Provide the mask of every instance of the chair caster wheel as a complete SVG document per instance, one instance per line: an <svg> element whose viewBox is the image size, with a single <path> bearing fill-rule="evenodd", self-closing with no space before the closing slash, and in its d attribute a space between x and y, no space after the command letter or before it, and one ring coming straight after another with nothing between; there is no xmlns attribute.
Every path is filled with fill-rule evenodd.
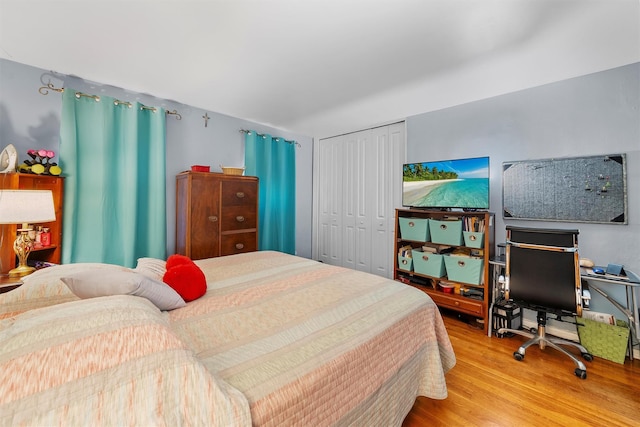
<svg viewBox="0 0 640 427"><path fill-rule="evenodd" d="M582 357L587 361L592 361L593 359L593 358L592 354L588 353L582 353Z"/></svg>
<svg viewBox="0 0 640 427"><path fill-rule="evenodd" d="M518 361L522 361L524 359L524 355L523 355L517 351L513 353L513 355L514 359Z"/></svg>
<svg viewBox="0 0 640 427"><path fill-rule="evenodd" d="M586 379L587 375L587 373L586 371L579 368L576 368L574 372L576 376L580 378L581 379Z"/></svg>

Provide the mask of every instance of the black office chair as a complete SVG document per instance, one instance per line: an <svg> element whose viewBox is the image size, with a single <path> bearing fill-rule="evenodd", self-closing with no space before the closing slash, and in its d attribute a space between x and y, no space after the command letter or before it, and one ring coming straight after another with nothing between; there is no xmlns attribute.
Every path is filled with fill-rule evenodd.
<svg viewBox="0 0 640 427"><path fill-rule="evenodd" d="M578 230L540 229L507 226L505 285L505 298L514 302L521 307L537 311L538 330L536 334L527 331L503 328L497 330L500 337L509 332L531 338L513 354L515 359L521 361L525 356L526 349L533 344L539 344L540 349L544 349L547 345L569 356L576 364L575 375L582 379L586 379L586 366L571 353L558 345L569 345L579 349L583 358L588 361L592 360L592 355L580 344L545 334L547 315L552 313L560 321L562 316L580 316L582 312L582 297L577 238Z"/></svg>

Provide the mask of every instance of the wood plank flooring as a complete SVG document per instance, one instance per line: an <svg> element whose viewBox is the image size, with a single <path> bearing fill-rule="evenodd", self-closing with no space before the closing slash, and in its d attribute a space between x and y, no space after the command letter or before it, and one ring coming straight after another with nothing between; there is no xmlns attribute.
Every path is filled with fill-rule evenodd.
<svg viewBox="0 0 640 427"><path fill-rule="evenodd" d="M592 362L584 362L587 368L587 377L584 381L574 375L575 364L570 359L550 347L542 351L536 346L528 347L525 360L518 362L512 357L513 353L526 339L519 336L507 338L488 337L479 329L464 322L453 313L444 313L443 317L457 358L457 365L446 374L449 397L443 401L419 397L403 423L403 427L434 426L640 426L640 360L626 360L624 365L619 364L595 357Z"/></svg>

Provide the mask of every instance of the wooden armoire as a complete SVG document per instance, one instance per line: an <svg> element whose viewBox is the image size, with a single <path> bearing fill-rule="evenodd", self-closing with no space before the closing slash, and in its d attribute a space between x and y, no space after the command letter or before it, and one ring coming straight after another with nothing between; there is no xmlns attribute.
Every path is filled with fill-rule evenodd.
<svg viewBox="0 0 640 427"><path fill-rule="evenodd" d="M201 259L254 251L258 249L258 177L230 175L220 173L185 171L176 176L176 253L188 256L192 259Z"/></svg>

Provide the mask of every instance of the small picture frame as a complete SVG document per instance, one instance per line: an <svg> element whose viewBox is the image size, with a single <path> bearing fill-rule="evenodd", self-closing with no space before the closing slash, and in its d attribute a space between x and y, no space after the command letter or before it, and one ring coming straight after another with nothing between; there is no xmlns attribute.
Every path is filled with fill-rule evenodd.
<svg viewBox="0 0 640 427"><path fill-rule="evenodd" d="M616 264L608 264L606 270L606 274L618 276L624 275L624 270L622 265Z"/></svg>

